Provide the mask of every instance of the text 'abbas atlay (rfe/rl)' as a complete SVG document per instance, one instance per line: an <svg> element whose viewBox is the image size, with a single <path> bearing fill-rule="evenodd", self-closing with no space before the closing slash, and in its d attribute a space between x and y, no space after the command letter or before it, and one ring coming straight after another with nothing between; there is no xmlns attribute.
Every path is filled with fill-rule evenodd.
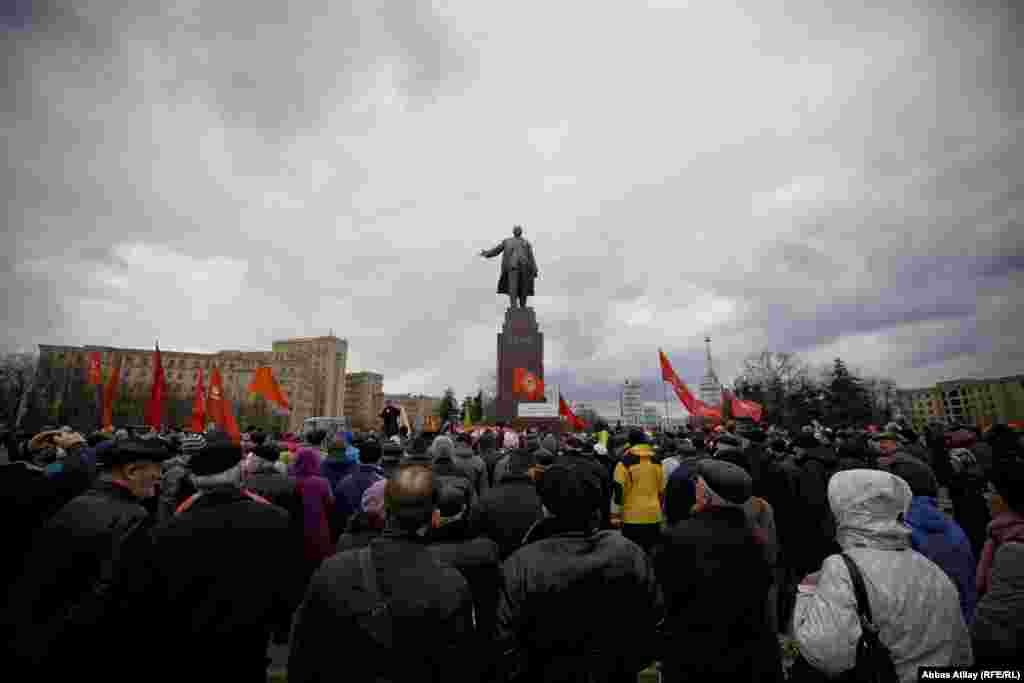
<svg viewBox="0 0 1024 683"><path fill-rule="evenodd" d="M918 681L944 680L986 681L999 680L1005 680L1020 681L1022 677L1022 669L967 668L951 667L920 667Z"/></svg>

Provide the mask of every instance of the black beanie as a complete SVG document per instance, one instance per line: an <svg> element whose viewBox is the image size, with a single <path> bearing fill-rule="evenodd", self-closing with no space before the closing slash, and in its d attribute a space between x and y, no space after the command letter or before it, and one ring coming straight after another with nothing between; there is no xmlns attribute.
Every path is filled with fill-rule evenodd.
<svg viewBox="0 0 1024 683"><path fill-rule="evenodd" d="M228 441L214 441L208 443L199 453L193 456L189 463L192 473L197 476L208 476L222 473L228 471L240 462L242 457L240 446Z"/></svg>
<svg viewBox="0 0 1024 683"><path fill-rule="evenodd" d="M360 454L359 458L362 463L373 464L378 462L382 455L382 447L379 441L372 439L363 442L359 448Z"/></svg>
<svg viewBox="0 0 1024 683"><path fill-rule="evenodd" d="M745 503L752 495L752 479L743 468L738 465L719 459L704 459L697 464L697 473L715 493L727 502L739 505Z"/></svg>

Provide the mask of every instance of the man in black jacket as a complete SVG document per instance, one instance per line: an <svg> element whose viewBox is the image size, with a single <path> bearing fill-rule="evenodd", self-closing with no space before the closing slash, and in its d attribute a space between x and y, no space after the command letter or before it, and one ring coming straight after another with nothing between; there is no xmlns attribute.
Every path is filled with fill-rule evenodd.
<svg viewBox="0 0 1024 683"><path fill-rule="evenodd" d="M496 610L499 589L502 585L501 560L497 543L486 537L474 538L470 518L471 511L469 491L460 486L446 486L442 485L438 493L439 524L429 531L426 538L430 549L441 562L458 570L466 579L473 594L476 642L471 649L477 661L477 676L484 680L491 680L496 656L493 648Z"/></svg>
<svg viewBox="0 0 1024 683"><path fill-rule="evenodd" d="M149 534L153 521L140 502L155 495L155 485L161 475L160 463L172 455L160 441L127 439L106 453L107 468L90 490L67 503L45 525L29 553L22 576L8 587L3 642L10 646L9 670L20 664L43 680L61 680L83 676L108 680L121 674L133 679L138 672L131 670L144 659L140 651L145 641L139 640L138 625L144 623L151 557ZM113 643L125 657L114 670L106 659L96 654L108 650Z"/></svg>
<svg viewBox="0 0 1024 683"><path fill-rule="evenodd" d="M526 533L543 515L541 502L535 486L528 472L534 461L524 448L512 453L508 474L494 487L488 490L479 500L472 516L475 532L497 542L503 561L521 546Z"/></svg>
<svg viewBox="0 0 1024 683"><path fill-rule="evenodd" d="M154 530L154 556L155 574L149 606L159 617L157 627L163 629L163 641L189 656L163 658L160 663L161 672L169 681L195 677L197 661L203 678L210 680L266 681L267 647L271 633L287 624L302 588L296 585L301 572L301 560L286 510L241 487L241 447L228 441L212 441L189 461L198 492L186 501L175 516Z"/></svg>
<svg viewBox="0 0 1024 683"><path fill-rule="evenodd" d="M583 468L555 464L545 470L538 484L541 499L550 516L535 525L528 535L531 541L508 558L503 567L505 584L498 607L498 642L505 668L518 680L539 682L577 680L608 683L632 680L657 657L657 627L662 615L661 596L651 563L643 550L616 531L599 531L599 511L594 502L602 486L598 478Z"/></svg>
<svg viewBox="0 0 1024 683"><path fill-rule="evenodd" d="M697 463L696 512L692 517L676 524L665 533L665 543L657 560L657 573L665 592L667 611L665 627L667 634L663 664L663 681L712 680L781 681L782 673L778 642L767 626L765 597L772 582L771 569L749 526L742 506L751 497L752 481L742 468L729 462L705 459Z"/></svg>
<svg viewBox="0 0 1024 683"><path fill-rule="evenodd" d="M463 650L472 640L472 594L465 578L455 569L440 562L424 541L429 529L440 522L432 470L417 464L402 466L385 485L386 531L366 548L341 552L325 561L313 577L304 600L296 614L288 665L288 682L334 681L348 672L359 672L363 680L384 681L414 680L435 683L458 683L472 679L473 663ZM339 646L344 647L345 657L339 657Z"/></svg>
<svg viewBox="0 0 1024 683"><path fill-rule="evenodd" d="M606 468L597 459L592 441L583 441L572 435L568 440L566 446L561 455L557 456L555 462L575 467L580 467L598 477L601 483L601 489L597 503L601 512L601 528L610 528L610 503L612 495L612 484Z"/></svg>

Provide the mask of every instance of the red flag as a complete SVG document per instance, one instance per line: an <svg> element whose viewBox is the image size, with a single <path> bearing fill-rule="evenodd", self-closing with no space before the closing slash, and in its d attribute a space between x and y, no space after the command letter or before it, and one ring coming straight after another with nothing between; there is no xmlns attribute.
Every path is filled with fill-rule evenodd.
<svg viewBox="0 0 1024 683"><path fill-rule="evenodd" d="M659 348L659 360L661 365L663 381L670 383L681 402L689 413L695 415L700 415L700 406L705 405L697 399L696 399L685 383L681 381L674 371L666 355Z"/></svg>
<svg viewBox="0 0 1024 683"><path fill-rule="evenodd" d="M103 385L101 363L101 354L98 352L90 352L89 357L88 384L93 385Z"/></svg>
<svg viewBox="0 0 1024 683"><path fill-rule="evenodd" d="M201 433L205 431L206 409L205 393L206 393L203 376L203 370L199 367L197 374L196 388L193 403L191 421L191 428L193 432Z"/></svg>
<svg viewBox="0 0 1024 683"><path fill-rule="evenodd" d="M559 394L559 400L560 404L559 409L560 415L566 417L568 422L572 425L574 431L582 431L584 428L583 420L575 415L563 397Z"/></svg>
<svg viewBox="0 0 1024 683"><path fill-rule="evenodd" d="M267 400L275 403L278 407L286 409L290 407L287 399L273 375L272 368L268 367L261 367L256 369L253 380L247 388L250 393L261 395Z"/></svg>
<svg viewBox="0 0 1024 683"><path fill-rule="evenodd" d="M763 414L763 407L759 404L752 401L737 399L732 399L732 412L735 417L749 417L756 422L760 422Z"/></svg>
<svg viewBox="0 0 1024 683"><path fill-rule="evenodd" d="M103 399L102 422L105 428L112 426L112 406L117 394L120 380L121 356L114 354L112 363L111 374L107 381L103 394Z"/></svg>
<svg viewBox="0 0 1024 683"><path fill-rule="evenodd" d="M544 385L543 380L538 377L533 373L524 368L515 368L513 379L513 393L518 395L526 400L537 401L544 400Z"/></svg>
<svg viewBox="0 0 1024 683"><path fill-rule="evenodd" d="M232 437L235 442L240 442L240 432L235 418L233 409L225 397L222 378L219 369L215 367L211 374L211 380L207 405L207 413L209 418Z"/></svg>
<svg viewBox="0 0 1024 683"><path fill-rule="evenodd" d="M161 352L157 343L154 360L154 374L153 385L151 391L151 396L146 406L145 415L145 423L159 431L162 421L162 415L163 401L167 393L167 388L164 370L162 366Z"/></svg>

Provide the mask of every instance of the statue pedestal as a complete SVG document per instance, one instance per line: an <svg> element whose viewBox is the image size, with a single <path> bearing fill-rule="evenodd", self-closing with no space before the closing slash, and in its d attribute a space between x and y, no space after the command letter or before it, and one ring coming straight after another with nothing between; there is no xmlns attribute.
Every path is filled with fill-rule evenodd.
<svg viewBox="0 0 1024 683"><path fill-rule="evenodd" d="M543 357L543 335L539 329L533 308L507 308L502 330L497 336L497 379L496 420L508 424L518 424L538 420L550 422L541 418L518 418L518 400L513 393L515 368L524 368L542 380L544 376Z"/></svg>

